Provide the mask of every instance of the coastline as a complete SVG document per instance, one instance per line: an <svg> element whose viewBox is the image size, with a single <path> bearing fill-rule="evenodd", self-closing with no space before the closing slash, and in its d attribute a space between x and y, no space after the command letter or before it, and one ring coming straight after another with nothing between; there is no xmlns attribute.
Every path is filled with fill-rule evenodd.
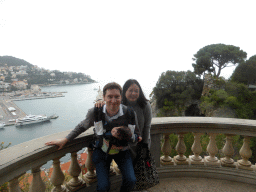
<svg viewBox="0 0 256 192"><path fill-rule="evenodd" d="M80 85L86 84L99 83L95 81L96 82L86 82L76 83L62 84L46 84L48 85L43 84L39 84L40 87L46 87L57 86L61 86L74 85L78 85L82 84Z"/></svg>
<svg viewBox="0 0 256 192"><path fill-rule="evenodd" d="M39 99L55 98L62 97L66 97L62 94L67 92L43 92L39 91L37 92L33 92L30 90L26 90L24 91L19 91L17 95L17 92L13 92L6 94L6 93L1 95L0 98L0 109L1 107L0 113L0 117L1 117L0 121L5 123L5 126L15 125L15 119L22 118L28 115L13 102L14 101L32 100ZM14 110L10 110L11 107Z"/></svg>

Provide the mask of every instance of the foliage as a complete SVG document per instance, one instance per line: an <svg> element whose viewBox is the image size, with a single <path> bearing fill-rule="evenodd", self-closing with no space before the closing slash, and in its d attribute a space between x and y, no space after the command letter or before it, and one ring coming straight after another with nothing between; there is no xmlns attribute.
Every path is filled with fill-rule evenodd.
<svg viewBox="0 0 256 192"><path fill-rule="evenodd" d="M247 53L243 51L238 47L232 46L234 45L217 44L213 44L204 47L199 50L194 56L193 60L196 62L191 65L194 67L194 71L197 75L201 75L205 73L207 71L214 74L214 76L215 76L219 77L222 69L231 66L228 64L235 65L239 63L242 63L247 56Z"/></svg>
<svg viewBox="0 0 256 192"><path fill-rule="evenodd" d="M5 64L15 66L19 66L23 65L23 66L27 65L29 66L33 66L32 64L24 60L20 59L10 56L0 56L0 66L4 66Z"/></svg>
<svg viewBox="0 0 256 192"><path fill-rule="evenodd" d="M166 116L169 111L174 109L177 110L170 115L175 116L181 115L181 113L184 109L185 108L185 104L193 99L198 99L200 98L203 86L203 81L197 77L196 76L193 72L189 71L182 71L178 72L174 71L167 71L164 73L162 73L156 85L153 90L154 94L155 98L156 96L157 106L161 112L160 116Z"/></svg>
<svg viewBox="0 0 256 192"><path fill-rule="evenodd" d="M256 71L256 55L255 55L251 57L250 58L250 59L245 62L240 63L236 68L233 73L231 77L231 80L239 83L243 83L247 85L250 84L255 84L256 82L256 75L255 77Z"/></svg>
<svg viewBox="0 0 256 192"><path fill-rule="evenodd" d="M11 145L11 141L8 145L4 146L4 142L1 142L0 145L0 152L3 148L4 149L10 146Z"/></svg>
<svg viewBox="0 0 256 192"><path fill-rule="evenodd" d="M238 118L247 119L255 119L254 115L256 111L256 92L254 91L250 91L244 84L240 84L233 82L227 82L225 86L225 90L210 90L210 94L207 96L202 96L200 106L203 113L208 113L206 112L211 111L215 108L218 108L224 106L231 107L229 108L234 109Z"/></svg>

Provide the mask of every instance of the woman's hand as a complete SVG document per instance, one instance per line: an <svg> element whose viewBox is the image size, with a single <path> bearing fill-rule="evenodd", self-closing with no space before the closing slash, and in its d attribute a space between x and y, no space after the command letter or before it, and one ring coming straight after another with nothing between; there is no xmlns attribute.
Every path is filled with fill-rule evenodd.
<svg viewBox="0 0 256 192"><path fill-rule="evenodd" d="M106 103L104 102L106 101L100 100L95 103L95 107L99 108L102 107L104 107L102 106Z"/></svg>
<svg viewBox="0 0 256 192"><path fill-rule="evenodd" d="M138 142L141 142L142 141L142 137L141 136L138 138Z"/></svg>
<svg viewBox="0 0 256 192"><path fill-rule="evenodd" d="M58 150L62 149L64 145L68 142L68 139L64 138L63 139L59 139L45 143L45 145L51 146L49 145L55 145L59 147Z"/></svg>

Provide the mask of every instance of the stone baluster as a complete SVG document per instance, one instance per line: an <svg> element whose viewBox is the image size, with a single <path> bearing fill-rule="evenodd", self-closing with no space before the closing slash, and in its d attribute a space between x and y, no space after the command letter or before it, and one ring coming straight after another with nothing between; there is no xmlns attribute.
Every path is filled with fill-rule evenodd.
<svg viewBox="0 0 256 192"><path fill-rule="evenodd" d="M81 168L78 162L77 157L77 152L73 152L72 154L71 152L71 163L68 171L69 173L72 177L72 179L66 184L66 188L70 190L71 191L75 191L85 186L87 186L86 185L85 181L77 177L79 176L81 172Z"/></svg>
<svg viewBox="0 0 256 192"><path fill-rule="evenodd" d="M63 187L62 185L64 181L65 177L61 169L60 164L60 159L62 157L56 158L53 160L53 170L50 180L53 185L54 185L54 190L53 188L52 192L58 191L59 192L67 192L67 190L64 185Z"/></svg>
<svg viewBox="0 0 256 192"><path fill-rule="evenodd" d="M239 152L242 158L242 159L238 161L238 168L240 169L253 170L251 162L247 160L252 156L252 152L250 148L250 137L246 136L245 136L243 141L243 145Z"/></svg>
<svg viewBox="0 0 256 192"><path fill-rule="evenodd" d="M22 192L19 186L19 180L18 180L21 175L15 178L8 182L10 183L8 184L9 186L9 192Z"/></svg>
<svg viewBox="0 0 256 192"><path fill-rule="evenodd" d="M233 141L232 137L235 135L232 135L226 134L226 142L223 148L223 152L225 156L224 158L221 158L221 165L227 167L231 167L235 168L236 166L233 159L232 158L233 154L234 156L234 149L232 143L232 139Z"/></svg>
<svg viewBox="0 0 256 192"><path fill-rule="evenodd" d="M178 155L174 157L174 162L178 165L188 165L189 163L189 162L186 156L184 156L185 151L186 153L186 148L184 140L184 134L186 133L178 133L178 142L176 146L176 150L178 154Z"/></svg>
<svg viewBox="0 0 256 192"><path fill-rule="evenodd" d="M118 174L116 173L120 174L121 172L118 167L114 160L112 160L112 162L110 166L109 175L112 176ZM116 167L115 169L114 165L115 163ZM117 169L117 172L114 170Z"/></svg>
<svg viewBox="0 0 256 192"><path fill-rule="evenodd" d="M87 172L84 177L84 179L87 185L89 185L97 181L95 170L95 167L92 160L93 149L91 148L87 148L88 150L87 158L85 164L86 169L87 167Z"/></svg>
<svg viewBox="0 0 256 192"><path fill-rule="evenodd" d="M164 134L164 142L161 149L164 155L160 158L160 161L161 165L174 165L174 163L173 159L169 156L172 150L171 148L169 136L171 134L166 133L168 134Z"/></svg>
<svg viewBox="0 0 256 192"><path fill-rule="evenodd" d="M42 165L39 166L32 169L32 171L33 177L32 182L29 189L29 192L36 192L34 191L41 192L45 192L46 188L45 184L42 179L41 175L41 171L40 168Z"/></svg>
<svg viewBox="0 0 256 192"><path fill-rule="evenodd" d="M112 165L113 169L116 174L121 174L121 172L119 168L118 167L117 163L113 160L112 161ZM109 170L111 171L111 169ZM111 174L111 172L109 173Z"/></svg>
<svg viewBox="0 0 256 192"><path fill-rule="evenodd" d="M193 133L194 137L194 142L191 148L191 149L194 154L189 157L190 159L191 164L194 165L192 164L201 165L199 164L203 165L204 163L203 159L200 155L202 151L202 147L200 142L200 138L203 133Z"/></svg>
<svg viewBox="0 0 256 192"><path fill-rule="evenodd" d="M206 165L215 166L220 166L220 160L215 156L218 152L218 150L215 139L217 134L215 133L209 133L210 137L210 139L209 143L207 147L207 151L209 154L209 156L207 156L204 158L205 162Z"/></svg>

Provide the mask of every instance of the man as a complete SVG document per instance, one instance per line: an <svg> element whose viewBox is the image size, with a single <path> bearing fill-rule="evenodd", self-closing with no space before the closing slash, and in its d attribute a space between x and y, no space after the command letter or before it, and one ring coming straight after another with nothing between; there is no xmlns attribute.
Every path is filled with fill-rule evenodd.
<svg viewBox="0 0 256 192"><path fill-rule="evenodd" d="M143 140L139 135L139 130L137 127L136 116L133 110L129 109L125 106L121 104L122 89L120 85L116 83L108 83L103 89L103 98L106 103L101 110L102 116L100 120L104 122L103 127L105 133L110 131L115 127L126 126L131 129L132 135L132 139L133 143ZM108 191L110 188L109 173L110 164L113 158L118 166L122 174L123 179L121 188L119 192L131 191L134 187L136 182L136 178L134 172L132 160L128 147L124 147L120 152L114 155L108 155L106 159L106 153L102 151L101 147L97 147L93 153L93 161L96 167L97 178L99 182L98 181L97 191ZM65 138L57 141L52 141L45 144L48 145L58 145L60 150L68 141L71 141L80 134L90 128L97 121L99 121L98 116L96 121L94 107L88 111L86 118L80 123ZM113 132L112 136L118 138L117 132Z"/></svg>

